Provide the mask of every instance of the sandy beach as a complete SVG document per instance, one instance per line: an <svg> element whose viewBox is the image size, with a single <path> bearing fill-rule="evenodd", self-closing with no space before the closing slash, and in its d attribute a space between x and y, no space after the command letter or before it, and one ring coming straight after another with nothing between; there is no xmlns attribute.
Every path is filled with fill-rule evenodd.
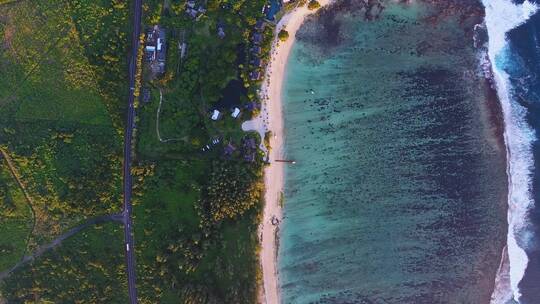
<svg viewBox="0 0 540 304"><path fill-rule="evenodd" d="M261 88L261 97L262 101L261 113L258 117L243 124L242 128L246 131L256 131L264 138L265 131L270 130L274 136L270 139L271 149L269 156L270 165L265 170L265 203L263 221L260 228L261 242L261 260L263 275L263 283L260 296L260 303L271 304L280 303L277 264L278 238L279 224L273 226L272 222L273 218L281 220L282 213L279 201L283 190L284 180L284 164L273 161L283 156L283 125L281 93L288 57L295 41L295 35L307 16L315 12L307 9L307 5L297 8L285 15L276 26L276 37L271 50L271 61L267 66L264 83ZM277 34L283 27L289 32L289 38L286 42L278 41ZM333 0L319 0L321 6L327 5Z"/></svg>

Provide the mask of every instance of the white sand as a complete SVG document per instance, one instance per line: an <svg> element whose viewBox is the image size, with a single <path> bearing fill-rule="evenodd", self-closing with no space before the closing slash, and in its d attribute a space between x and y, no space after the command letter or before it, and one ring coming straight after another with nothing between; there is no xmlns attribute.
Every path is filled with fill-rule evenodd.
<svg viewBox="0 0 540 304"><path fill-rule="evenodd" d="M263 221L260 228L261 239L261 260L263 275L263 285L261 289L260 303L271 304L278 304L280 300L277 265L277 226L272 225L272 218L275 217L280 220L282 215L279 199L283 190L284 178L284 164L273 161L283 157L283 124L281 95L287 60L295 40L295 34L302 24L306 16L314 12L307 9L307 5L295 9L283 17L276 26L276 37L272 49L272 58L267 68L264 83L261 89L261 99L265 101L261 105L261 114L251 121L245 122L241 127L246 131L253 130L264 136L265 130L271 130L274 135L270 140L271 148L269 158L270 164L265 170L265 204ZM278 41L277 34L284 26L289 33L289 39L284 42ZM318 0L322 6L329 4L333 0Z"/></svg>

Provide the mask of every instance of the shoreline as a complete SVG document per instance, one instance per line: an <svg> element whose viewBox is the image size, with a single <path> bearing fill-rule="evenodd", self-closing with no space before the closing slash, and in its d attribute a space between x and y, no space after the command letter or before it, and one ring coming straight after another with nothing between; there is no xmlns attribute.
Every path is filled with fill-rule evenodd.
<svg viewBox="0 0 540 304"><path fill-rule="evenodd" d="M264 180L265 186L263 219L259 227L259 231L261 248L260 257L263 279L259 294L259 303L274 304L280 303L279 281L277 262L279 234L279 224L273 225L271 219L275 218L281 221L282 213L280 201L284 185L284 163L271 161L283 157L283 144L284 132L283 127L282 102L281 97L287 62L293 45L295 41L295 35L307 16L319 10L309 10L306 3L303 7L297 7L282 17L276 26L271 51L271 58L265 71L264 82L261 87L260 95L262 102L260 115L250 121L244 122L241 128L245 131L257 131L263 140L266 130L272 131L273 136L270 140L271 149L268 155L269 164L264 171ZM289 34L289 38L285 41L280 41L276 34L285 27ZM333 0L319 0L321 8L331 3Z"/></svg>
<svg viewBox="0 0 540 304"><path fill-rule="evenodd" d="M531 147L534 136L534 131L526 122L523 109L519 104L512 101L510 77L504 70L497 66L496 57L503 53L504 49L508 44L506 33L524 23L539 9L528 0L521 4L509 4L500 1L492 3L484 0L483 4L485 9L485 22L488 35L488 53L493 73L493 78L502 110L504 125L504 139L506 148L507 162L508 195L507 200L508 207L507 216L508 228L507 232L506 245L501 254L501 260L494 284L494 289L491 299L491 304L505 303L510 300L518 301L522 295L520 285L528 266L529 258L522 244L518 244L518 239L523 237L521 230L527 226L529 208L535 204L531 192L532 182L529 176L532 169L530 164L534 163ZM513 16L502 23L497 22L502 14Z"/></svg>

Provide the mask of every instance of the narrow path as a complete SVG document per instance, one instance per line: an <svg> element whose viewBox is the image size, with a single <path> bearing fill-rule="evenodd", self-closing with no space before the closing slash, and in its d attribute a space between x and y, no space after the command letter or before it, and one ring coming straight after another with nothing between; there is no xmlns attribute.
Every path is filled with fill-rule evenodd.
<svg viewBox="0 0 540 304"><path fill-rule="evenodd" d="M181 140L180 138L162 139L159 129L159 125L161 109L163 100L163 96L161 88L159 89L160 95L160 99L156 115L156 133L158 140L162 143L170 142L173 141L177 141Z"/></svg>
<svg viewBox="0 0 540 304"><path fill-rule="evenodd" d="M16 169L10 156L4 149L0 147L0 152L3 157L6 161L6 163L9 169L11 174L16 181L23 194L32 214L32 226L26 240L25 252L27 251L29 242L31 237L34 233L35 228L36 224L36 215L35 211L33 207L34 203L31 197L28 193L25 186L20 177Z"/></svg>
<svg viewBox="0 0 540 304"><path fill-rule="evenodd" d="M115 221L122 222L123 218L122 214L114 214L112 215L106 215L93 218L82 224L73 228L61 235L56 238L49 243L41 246L36 249L33 253L29 255L25 255L19 262L9 269L0 273L0 281L6 278L7 276L20 267L32 261L42 255L46 252L58 246L65 240L71 237L89 226L97 224L111 221Z"/></svg>

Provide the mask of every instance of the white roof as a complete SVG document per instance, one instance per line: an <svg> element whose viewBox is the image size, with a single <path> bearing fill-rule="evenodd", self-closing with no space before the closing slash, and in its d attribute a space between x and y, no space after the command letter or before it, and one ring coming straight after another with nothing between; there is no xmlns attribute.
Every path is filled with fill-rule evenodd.
<svg viewBox="0 0 540 304"><path fill-rule="evenodd" d="M220 112L218 110L214 110L211 117L212 120L217 120L219 118Z"/></svg>
<svg viewBox="0 0 540 304"><path fill-rule="evenodd" d="M232 117L236 118L238 117L240 113L240 109L238 108L234 108L234 109L231 115Z"/></svg>
<svg viewBox="0 0 540 304"><path fill-rule="evenodd" d="M149 51L155 51L155 47L153 46L146 46L146 50Z"/></svg>
<svg viewBox="0 0 540 304"><path fill-rule="evenodd" d="M157 50L160 51L162 47L162 43L161 38L158 38L157 41Z"/></svg>

